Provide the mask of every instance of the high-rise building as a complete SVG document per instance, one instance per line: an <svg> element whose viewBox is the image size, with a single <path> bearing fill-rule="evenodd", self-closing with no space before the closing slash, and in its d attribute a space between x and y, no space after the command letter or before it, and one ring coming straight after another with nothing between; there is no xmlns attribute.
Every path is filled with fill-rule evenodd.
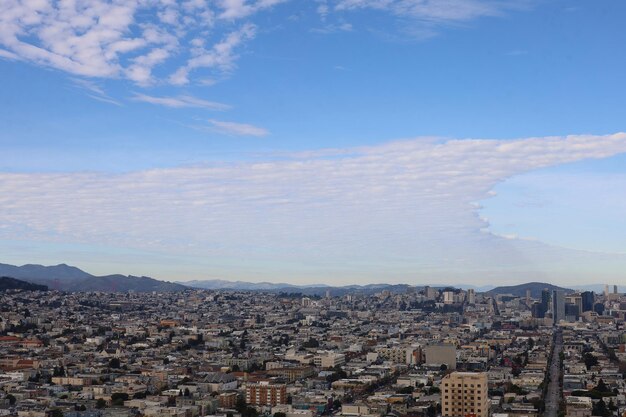
<svg viewBox="0 0 626 417"><path fill-rule="evenodd" d="M537 318L544 318L545 316L545 312L543 311L542 304L538 302L536 302L532 304L531 309L532 317Z"/></svg>
<svg viewBox="0 0 626 417"><path fill-rule="evenodd" d="M613 294L618 294L618 286L616 285L614 285L613 292Z"/></svg>
<svg viewBox="0 0 626 417"><path fill-rule="evenodd" d="M467 292L467 300L468 304L475 304L475 297L476 297L474 289L468 289Z"/></svg>
<svg viewBox="0 0 626 417"><path fill-rule="evenodd" d="M581 294L582 308L582 312L592 311L595 300L595 295L593 291L586 291Z"/></svg>
<svg viewBox="0 0 626 417"><path fill-rule="evenodd" d="M581 294L572 294L565 297L566 307L565 306L566 311L566 315L571 315L567 313L568 305L575 305L578 310L578 314L582 313L583 309L582 308L582 298ZM570 310L570 312L572 311L574 310Z"/></svg>
<svg viewBox="0 0 626 417"><path fill-rule="evenodd" d="M539 312L538 318L544 318L549 310L550 309L550 305L551 297L550 290L546 288L546 289L542 290L541 300Z"/></svg>
<svg viewBox="0 0 626 417"><path fill-rule="evenodd" d="M469 416L484 417L488 417L488 379L486 373L454 372L443 378L441 383L442 391L441 397L442 403L442 417L465 417Z"/></svg>
<svg viewBox="0 0 626 417"><path fill-rule="evenodd" d="M553 290L552 311L554 320L554 324L558 324L560 321L565 320L565 299L564 292L559 290Z"/></svg>
<svg viewBox="0 0 626 417"><path fill-rule="evenodd" d="M424 294L427 299L431 300L436 298L438 294L438 292L436 289L429 286L425 286L424 289Z"/></svg>

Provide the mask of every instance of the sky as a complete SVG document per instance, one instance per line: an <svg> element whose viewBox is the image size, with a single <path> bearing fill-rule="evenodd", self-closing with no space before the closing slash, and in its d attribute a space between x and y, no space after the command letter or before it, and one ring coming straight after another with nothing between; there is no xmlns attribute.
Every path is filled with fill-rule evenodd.
<svg viewBox="0 0 626 417"><path fill-rule="evenodd" d="M495 285L541 280L563 285L626 284L626 34L623 29L626 2L614 0L4 0L0 10L0 263L72 264L95 274L125 273L169 280L216 279L338 285L376 283Z"/></svg>

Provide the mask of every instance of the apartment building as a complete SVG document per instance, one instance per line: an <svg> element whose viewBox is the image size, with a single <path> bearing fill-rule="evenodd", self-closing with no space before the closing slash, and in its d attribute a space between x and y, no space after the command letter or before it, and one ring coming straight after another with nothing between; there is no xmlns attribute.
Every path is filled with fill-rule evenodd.
<svg viewBox="0 0 626 417"><path fill-rule="evenodd" d="M441 385L442 393L442 417L488 417L488 379L486 373L454 372L443 378Z"/></svg>
<svg viewBox="0 0 626 417"><path fill-rule="evenodd" d="M266 405L271 406L275 406L278 404L286 404L287 400L286 388L286 384L274 384L267 381L263 381L258 383L250 384L246 385L246 401L249 405L258 406L262 406Z"/></svg>

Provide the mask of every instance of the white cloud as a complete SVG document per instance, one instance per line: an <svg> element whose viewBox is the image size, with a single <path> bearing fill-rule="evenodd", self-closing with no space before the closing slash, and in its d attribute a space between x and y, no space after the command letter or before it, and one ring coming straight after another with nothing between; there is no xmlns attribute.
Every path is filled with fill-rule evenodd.
<svg viewBox="0 0 626 417"><path fill-rule="evenodd" d="M201 47L196 47L192 52L192 56L185 65L180 67L170 76L169 81L175 85L183 85L189 82L188 78L191 71L200 68L204 68L217 69L223 72L229 71L234 67L234 63L237 58L234 50L246 41L254 38L256 31L256 27L249 23L244 25L239 29L230 33L221 41L212 46L209 50Z"/></svg>
<svg viewBox="0 0 626 417"><path fill-rule="evenodd" d="M281 3L285 2L287 0L259 0L255 1L239 0L219 0L218 3L222 11L219 16L223 19L239 19L247 17L262 10L267 9Z"/></svg>
<svg viewBox="0 0 626 417"><path fill-rule="evenodd" d="M187 73L196 68L208 68L218 71L230 70L236 58L234 49L253 37L253 26L245 23L241 28L232 30L228 24L215 28L216 14L231 21L250 16L259 11L271 8L281 2L276 0L258 0L254 2L234 1L223 1L219 6L202 0L180 1L150 0L126 0L34 1L6 0L0 3L0 58L22 60L64 71L76 76L107 78L126 78L140 85L149 85L155 82L154 69L176 57L190 63L186 68ZM211 46L205 46L200 50L191 41L199 38L217 38L220 32L225 39ZM182 69L178 77L172 77L173 82L182 83L185 78Z"/></svg>
<svg viewBox="0 0 626 417"><path fill-rule="evenodd" d="M88 96L98 101L118 106L122 106L121 102L113 98L105 92L103 88L95 82L93 81L82 79L74 78L71 80L75 86L88 91Z"/></svg>
<svg viewBox="0 0 626 417"><path fill-rule="evenodd" d="M181 95L173 97L157 97L139 93L135 93L132 100L174 108L204 108L212 110L227 110L231 108L229 105L221 103L209 101L186 95Z"/></svg>
<svg viewBox="0 0 626 417"><path fill-rule="evenodd" d="M336 10L370 9L388 11L398 16L413 18L425 21L441 23L466 21L487 16L496 16L508 9L519 7L525 2L501 0L336 0L335 5Z"/></svg>
<svg viewBox="0 0 626 417"><path fill-rule="evenodd" d="M359 10L370 10L389 13L402 23L394 26L400 27L404 35L420 39L426 39L436 35L441 26L458 25L483 17L493 17L502 15L508 11L526 8L529 4L529 0L334 0L332 4L336 12L347 12Z"/></svg>
<svg viewBox="0 0 626 417"><path fill-rule="evenodd" d="M527 240L503 239L486 231L489 225L478 216L476 202L490 197L490 191L504 179L532 170L590 158L603 158L626 152L626 133L604 136L578 136L498 140L409 140L368 147L305 153L286 159L152 170L114 175L101 173L68 173L64 174L0 173L0 216L5 227L0 231L0 240L57 241L149 250L205 262L205 273L241 279L247 274L268 278L301 276L311 281L338 278L373 281L408 280L417 277L445 280L472 276L476 283L490 279L532 279L573 278L601 272L616 277L626 266L626 257L574 252Z"/></svg>
<svg viewBox="0 0 626 417"><path fill-rule="evenodd" d="M263 137L268 135L269 131L263 128L248 124L239 123L210 119L209 122L212 126L212 130L213 130L230 135Z"/></svg>

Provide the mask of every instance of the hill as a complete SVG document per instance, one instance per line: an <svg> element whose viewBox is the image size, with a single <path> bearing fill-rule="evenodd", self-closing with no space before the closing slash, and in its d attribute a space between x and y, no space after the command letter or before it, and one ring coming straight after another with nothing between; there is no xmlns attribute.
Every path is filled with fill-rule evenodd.
<svg viewBox="0 0 626 417"><path fill-rule="evenodd" d="M38 291L47 291L48 287L44 285L40 285L31 283L13 278L12 277L0 277L0 291L15 290Z"/></svg>
<svg viewBox="0 0 626 417"><path fill-rule="evenodd" d="M10 276L31 283L42 285L55 290L74 292L98 291L105 292L125 292L129 291L142 292L166 292L183 291L189 288L180 284L158 280L148 277L140 277L119 275L97 276L88 273L78 268L64 264L49 266L30 264L19 266L0 264L0 276Z"/></svg>
<svg viewBox="0 0 626 417"><path fill-rule="evenodd" d="M549 289L550 291L557 290L565 291L567 293L571 293L575 290L560 287L547 283L533 282L512 286L505 286L497 287L485 293L489 295L510 294L520 297L525 297L528 289L531 293L531 297L536 299L541 298L541 294L544 289Z"/></svg>

